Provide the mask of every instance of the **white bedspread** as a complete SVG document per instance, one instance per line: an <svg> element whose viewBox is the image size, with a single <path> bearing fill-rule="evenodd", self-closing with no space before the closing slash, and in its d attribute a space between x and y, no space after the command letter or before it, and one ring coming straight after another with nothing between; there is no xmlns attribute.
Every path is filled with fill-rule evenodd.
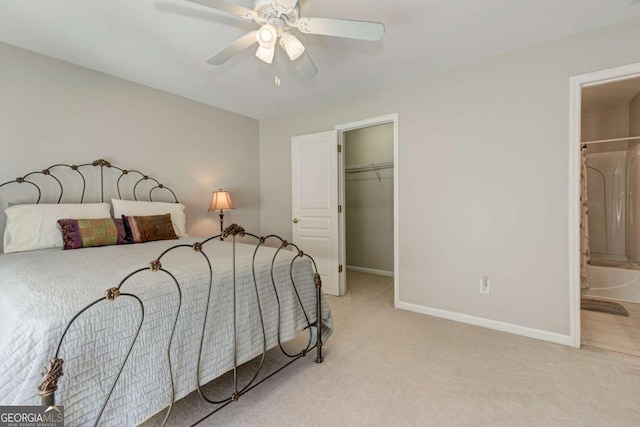
<svg viewBox="0 0 640 427"><path fill-rule="evenodd" d="M54 355L58 341L67 323L80 309L103 296L106 289L117 286L127 273L145 267L165 249L178 243L191 244L200 239L187 238L179 240L65 251L58 249L0 255L0 405L40 404L37 387L41 380L41 369ZM114 302L102 302L80 317L65 340L60 356L65 362L65 374L59 382L56 403L65 405L65 421L68 426L92 423L121 362L140 316L138 307L131 298L120 297ZM144 325L130 359L101 419L101 425L132 425L140 422L167 406L171 399L166 357L167 339L175 314L178 295L172 280L164 273L147 271L135 276L122 287L122 292L136 293L145 303ZM181 283L182 306L171 352L177 400L196 388L196 362L208 287L208 268L201 255L186 247L173 252L162 260L163 267L171 271ZM212 261L214 273L213 288L202 360L201 383L205 383L229 370L233 365L232 317L233 309L231 242L212 241L203 248ZM250 265L255 246L237 244L238 332L239 363L249 360L262 352L262 336ZM274 274L282 310L281 337L283 342L293 338L307 325L289 281L290 251L280 251ZM277 344L278 315L269 271L274 249L261 248L257 260L257 278L269 349ZM315 289L310 262L298 260L294 265L294 275L299 293L311 322L315 321ZM327 304L323 300L323 339L331 332L332 318Z"/></svg>

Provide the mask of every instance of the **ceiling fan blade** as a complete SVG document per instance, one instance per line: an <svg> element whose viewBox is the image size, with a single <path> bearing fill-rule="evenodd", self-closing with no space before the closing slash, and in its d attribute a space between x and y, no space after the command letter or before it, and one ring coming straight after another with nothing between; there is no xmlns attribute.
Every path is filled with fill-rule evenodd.
<svg viewBox="0 0 640 427"><path fill-rule="evenodd" d="M188 1L206 6L229 13L230 14L245 18L249 18L252 19L254 12L253 10L235 4L229 3L223 0L186 0Z"/></svg>
<svg viewBox="0 0 640 427"><path fill-rule="evenodd" d="M301 76L311 78L318 74L318 70L307 53L306 54L306 50L294 63L296 69Z"/></svg>
<svg viewBox="0 0 640 427"><path fill-rule="evenodd" d="M298 0L275 0L276 3L286 8L294 8L298 2Z"/></svg>
<svg viewBox="0 0 640 427"><path fill-rule="evenodd" d="M207 60L207 63L214 65L220 65L224 63L232 57L253 45L258 42L256 37L257 31L251 31L246 34L233 42Z"/></svg>
<svg viewBox="0 0 640 427"><path fill-rule="evenodd" d="M300 18L297 25L299 30L304 33L350 38L363 40L374 41L381 40L385 32L384 24L376 22L359 21L309 17L311 18Z"/></svg>

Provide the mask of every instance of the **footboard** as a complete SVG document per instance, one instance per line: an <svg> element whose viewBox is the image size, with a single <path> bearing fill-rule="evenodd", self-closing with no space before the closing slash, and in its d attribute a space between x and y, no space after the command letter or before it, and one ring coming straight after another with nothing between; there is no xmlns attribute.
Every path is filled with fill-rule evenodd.
<svg viewBox="0 0 640 427"><path fill-rule="evenodd" d="M91 420L94 426L99 424L116 386L123 380L123 372L147 324L146 320L148 303L137 291L133 281L138 275L151 272L161 276L170 283L174 296L169 302L172 306L171 325L166 334L153 337L165 348L166 372L167 384L170 384L170 398L157 410L167 407L163 425L169 420L176 398L176 380L172 352L181 340L179 324L180 315L186 304L188 296L181 278L180 266L174 266L165 261L172 253L190 251L193 257L199 257L203 262L208 288L197 295L206 295L206 308L197 317L198 328L197 361L194 367L196 380L191 389L197 390L201 398L212 405L211 415L231 403L287 366L315 349L315 361L320 364L323 359L322 315L323 311L321 279L314 260L297 246L275 235L259 236L247 232L240 226L233 224L225 229L223 233L192 244L177 244L165 250L147 264L125 275L118 285L105 290L105 294L97 298L72 317L57 342L57 348L43 374L44 378L39 387L43 406L64 405L56 396L63 375L74 375L65 370L65 358L72 356L65 354L65 342L69 339L69 331L88 313L99 308L104 309L117 300L126 299L136 309L138 320L130 325L129 339L124 346L127 351L115 358L118 364L101 367L115 373L109 384L104 384L106 397L95 398L97 416ZM214 329L222 326L209 321L215 304L214 279L218 273L214 268L215 257L207 244L221 238L231 241L227 244L232 252L232 271L229 277L231 292L231 297L227 328L231 332L224 339L230 341L232 385L229 393L221 397L213 397L208 395L202 384L202 372L205 367L205 341L219 333ZM242 316L246 316L247 307L252 309L257 319L258 330L251 331L252 336L259 336L261 350L251 357L258 362L249 375L249 380L239 378L238 371L244 360L240 360L239 350L241 334L246 333L246 328L241 325ZM308 338L294 351L285 348L281 335L283 321L282 292L286 289L293 297L287 300L294 302L293 310L302 314L302 331L307 331ZM264 314L265 310L277 314L275 347L284 357L286 362L268 374L264 374L266 354L269 348ZM312 307L303 303L294 272L294 264L304 261L312 266L308 270L315 288L315 303ZM238 266L236 262L236 237L244 237L256 241L250 264ZM281 257L291 254L287 283L279 283L274 272L277 257ZM261 271L257 266L257 256L268 243L276 243L270 249L276 248L268 268L262 260ZM258 274L264 279L266 273L270 276L270 295L267 302L264 289L258 290ZM240 274L254 284L249 291L241 293L238 289L238 278ZM92 332L93 326L83 325L85 331ZM275 306L266 308L267 303Z"/></svg>

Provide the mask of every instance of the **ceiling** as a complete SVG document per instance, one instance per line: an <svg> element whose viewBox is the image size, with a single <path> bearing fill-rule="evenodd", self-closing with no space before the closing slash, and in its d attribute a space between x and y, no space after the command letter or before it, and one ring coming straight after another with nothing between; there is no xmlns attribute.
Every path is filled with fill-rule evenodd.
<svg viewBox="0 0 640 427"><path fill-rule="evenodd" d="M295 33L307 45L307 50L320 72L313 80L299 77L285 55L280 65L281 87L274 85L275 67L259 61L249 49L221 66L209 66L205 60L244 33L255 28L255 24L184 0L1 0L0 5L0 41L211 105L260 119L333 98L357 93L396 81L454 66L612 23L640 16L640 6L631 4L631 0L547 0L525 1L501 0L301 0L301 15L384 22L387 33L381 42L368 42ZM252 7L252 0L227 0L246 7Z"/></svg>

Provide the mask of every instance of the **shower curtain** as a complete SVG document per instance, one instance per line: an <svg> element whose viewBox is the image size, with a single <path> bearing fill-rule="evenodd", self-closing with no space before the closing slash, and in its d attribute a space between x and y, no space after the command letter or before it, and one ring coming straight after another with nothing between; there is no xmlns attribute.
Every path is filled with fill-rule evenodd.
<svg viewBox="0 0 640 427"><path fill-rule="evenodd" d="M587 189L587 156L586 158L587 148L585 144L581 150L581 197L580 195L581 207L580 234L580 245L581 257L580 264L581 288L586 289L590 288L589 277L590 251L589 250L589 225Z"/></svg>

